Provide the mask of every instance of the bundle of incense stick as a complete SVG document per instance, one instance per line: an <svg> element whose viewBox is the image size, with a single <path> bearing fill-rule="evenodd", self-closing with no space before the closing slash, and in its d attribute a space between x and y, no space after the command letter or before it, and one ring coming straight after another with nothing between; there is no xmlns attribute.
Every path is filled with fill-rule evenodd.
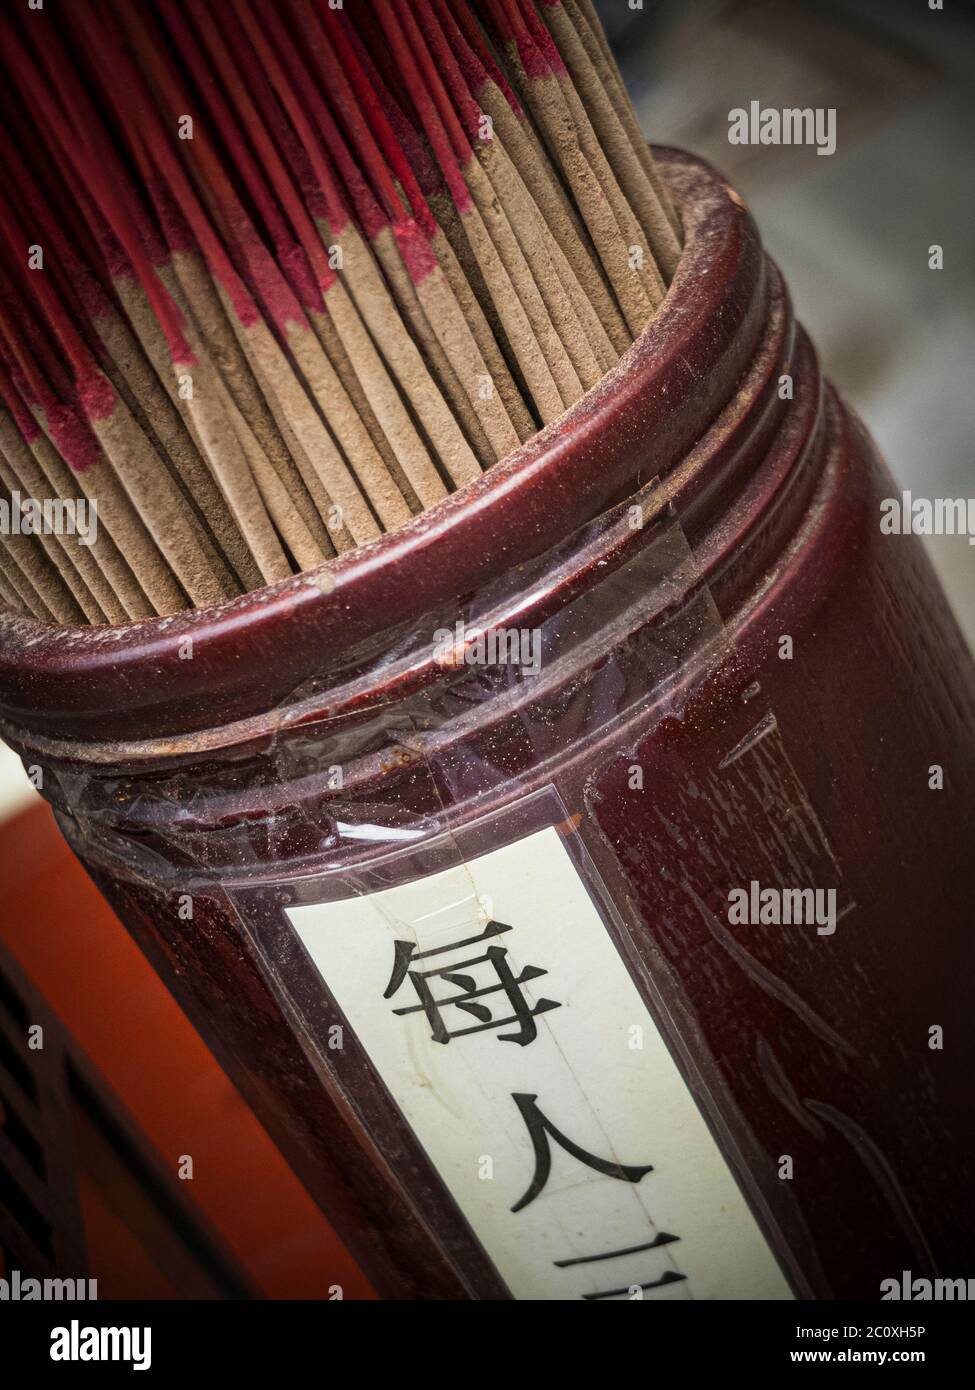
<svg viewBox="0 0 975 1390"><path fill-rule="evenodd" d="M76 0L48 0L41 9L7 8L0 23L0 161L5 168L0 225L0 601L52 623L117 623L213 603L308 569L398 526L472 480L582 398L657 312L681 252L681 227L633 112L590 0Z"/></svg>

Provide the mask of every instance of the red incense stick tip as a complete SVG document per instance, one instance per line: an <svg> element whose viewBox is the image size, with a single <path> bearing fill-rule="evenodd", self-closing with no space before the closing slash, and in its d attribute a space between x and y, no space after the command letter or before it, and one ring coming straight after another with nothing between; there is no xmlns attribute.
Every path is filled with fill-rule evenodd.
<svg viewBox="0 0 975 1390"><path fill-rule="evenodd" d="M191 253L198 250L198 245L190 226L164 180L155 174L149 173L146 178L146 186L154 205L161 229L169 252Z"/></svg>
<svg viewBox="0 0 975 1390"><path fill-rule="evenodd" d="M538 16L529 0L510 0L510 3L520 4L520 9L528 32L542 54L551 71L559 76L568 76L568 71L564 61L548 29Z"/></svg>
<svg viewBox="0 0 975 1390"><path fill-rule="evenodd" d="M473 145L480 137L482 114L470 91L450 45L428 0L419 0L417 15L417 27L429 48L428 53L442 79L444 96L452 105L469 141Z"/></svg>
<svg viewBox="0 0 975 1390"><path fill-rule="evenodd" d="M115 391L111 384L101 372L90 372L76 381L79 399L86 415L91 420L101 420L111 416L117 404L117 399Z"/></svg>
<svg viewBox="0 0 975 1390"><path fill-rule="evenodd" d="M96 465L102 457L101 449L97 439L90 427L74 410L62 403L53 403L47 413L47 424L51 437L64 459L75 472L84 472Z"/></svg>
<svg viewBox="0 0 975 1390"><path fill-rule="evenodd" d="M517 52L527 77L533 80L540 80L552 75L552 68L542 51L528 36L516 39Z"/></svg>
<svg viewBox="0 0 975 1390"><path fill-rule="evenodd" d="M447 13L448 5L452 6L450 17L455 28L462 34L466 51L476 59L485 77L493 81L516 114L522 119L526 114L508 80L497 63L480 29L465 0L435 0L441 10L441 18ZM478 83L474 81L471 88L476 91Z"/></svg>
<svg viewBox="0 0 975 1390"><path fill-rule="evenodd" d="M426 234L412 221L395 225L395 236L405 264L414 282L419 283L437 267L438 263Z"/></svg>
<svg viewBox="0 0 975 1390"><path fill-rule="evenodd" d="M325 307L322 291L323 286L316 280L307 256L301 246L295 241L278 244L278 260L288 282L303 307L318 312L323 312Z"/></svg>

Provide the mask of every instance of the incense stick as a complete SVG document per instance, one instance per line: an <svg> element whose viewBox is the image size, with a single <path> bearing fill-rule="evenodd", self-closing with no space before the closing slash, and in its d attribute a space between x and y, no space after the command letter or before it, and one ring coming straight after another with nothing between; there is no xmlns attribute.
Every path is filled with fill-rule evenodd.
<svg viewBox="0 0 975 1390"><path fill-rule="evenodd" d="M47 623L111 624L205 606L323 564L396 528L470 483L584 396L655 316L680 258L682 229L589 0L348 0L339 11L319 0L52 0L39 11L6 12L0 19L0 159L7 171L0 223L0 603ZM29 525L46 503L52 518L87 504L95 521L89 534Z"/></svg>

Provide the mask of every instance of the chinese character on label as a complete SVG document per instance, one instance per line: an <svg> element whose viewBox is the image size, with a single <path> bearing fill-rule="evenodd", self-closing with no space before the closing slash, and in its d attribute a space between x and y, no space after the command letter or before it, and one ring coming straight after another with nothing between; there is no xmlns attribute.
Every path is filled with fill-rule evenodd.
<svg viewBox="0 0 975 1390"><path fill-rule="evenodd" d="M383 997L392 998L408 976L420 1001L415 1005L395 1009L394 1013L402 1016L422 1011L427 1015L434 1041L445 1044L453 1038L518 1024L518 1032L498 1034L498 1041L512 1041L524 1046L537 1038L535 1016L560 1007L557 1002L542 998L532 1008L521 991L521 985L549 973L541 968L528 966L516 977L508 964L506 948L494 945L486 948L483 954L443 963L435 968L415 970L410 968L414 962L440 956L469 947L512 930L510 926L492 921L480 935L427 951L417 951L413 942L397 940L394 944L395 952L392 973ZM480 1022L466 1027L449 1029L443 1019L443 1011L456 1007ZM497 1005L474 1002L501 993L513 1013L495 1018L492 1011ZM438 979L461 991L444 998L435 998L430 984ZM459 973L478 966L488 967L481 974L488 982L479 984L476 975Z"/></svg>

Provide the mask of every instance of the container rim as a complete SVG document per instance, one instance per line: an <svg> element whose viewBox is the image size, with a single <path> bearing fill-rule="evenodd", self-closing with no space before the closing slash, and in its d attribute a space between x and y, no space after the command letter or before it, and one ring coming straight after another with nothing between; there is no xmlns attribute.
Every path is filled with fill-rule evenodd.
<svg viewBox="0 0 975 1390"><path fill-rule="evenodd" d="M296 576L208 607L111 626L65 626L0 612L0 717L14 740L27 730L61 739L150 738L253 715L283 702L291 691L363 640L465 592L505 569L535 557L677 462L728 401L749 360L764 319L767 285L759 234L743 201L716 170L685 151L654 149L684 222L686 245L660 312L610 371L576 405L474 481L394 531Z"/></svg>

